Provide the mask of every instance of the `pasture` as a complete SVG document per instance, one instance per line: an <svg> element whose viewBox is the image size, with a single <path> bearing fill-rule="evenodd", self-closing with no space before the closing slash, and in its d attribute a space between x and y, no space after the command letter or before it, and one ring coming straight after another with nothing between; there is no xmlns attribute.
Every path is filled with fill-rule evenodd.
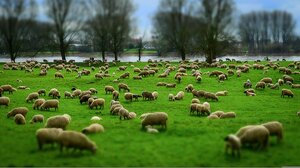
<svg viewBox="0 0 300 168"><path fill-rule="evenodd" d="M225 68L199 68L203 74L201 82L197 82L191 74L191 68L187 72L188 76L184 76L179 84L174 78L176 71L172 71L167 78L158 78L158 74L163 73L166 68L158 65L159 72L152 76L146 77L141 80L135 80L131 79L139 73L133 73L133 66L143 69L148 63L143 63L119 63L114 67L111 63L108 71L111 77L100 79L95 79L94 74L99 71L99 65L95 65L96 69L89 75L76 79L77 72L68 73L62 69L63 79L54 79L55 68L49 69L47 76L38 76L40 68L34 68L33 73L26 73L22 70L1 70L0 77L0 85L9 84L16 88L21 85L29 86L30 90L18 90L11 95L7 92L2 95L9 97L11 101L8 107L0 106L0 167L13 166L52 166L62 166L66 167L77 166L104 166L108 167L117 166L125 167L130 166L192 167L209 166L299 166L300 132L300 119L296 114L300 109L300 89L295 89L286 84L275 90L268 88L257 90L254 97L245 96L243 84L247 79L251 80L253 86L264 77L271 77L274 84L284 74L270 68L266 74L261 70L250 68L250 72L241 74L239 78L235 75L231 76L223 82L218 82L217 77L210 77L205 72L216 70L227 72ZM91 124L91 117L97 115L103 119L98 122L106 128L104 133L88 135L89 138L97 144L98 149L95 155L88 151L78 152L66 151L60 153L58 146L47 146L42 150L38 150L35 134L37 129L44 127L45 123L28 124L34 114L42 114L47 118L51 116L68 113L72 118L72 122L68 125L67 130L81 131L85 127ZM284 137L282 142L278 144L275 137L269 138L269 145L267 149L260 151L242 147L240 158L225 154L225 146L224 137L231 133L235 133L240 127L251 124L259 124L274 120L282 122L284 130ZM227 112L232 111L236 113L236 118L210 120L203 116L190 115L189 107L193 97L192 93L185 92L184 100L169 101L167 96L171 93L176 95L179 91L183 91L188 84L193 84L196 90L202 90L213 92L228 90L228 96L220 96L218 101L207 100L200 98L201 103L206 101L210 102L212 112L219 110ZM119 84L112 81L125 72L130 72L130 78L120 79L121 83L126 83L130 88L131 93L140 94L144 91L157 91L159 95L157 100L151 101L142 100L129 102L124 99L124 91L120 91L120 102L127 109L137 114L137 118L130 120L120 120L118 116L109 115L109 105L112 98L112 94L105 94L104 87L111 84L117 90ZM33 110L31 103L25 101L27 95L40 89L50 90L52 88L57 88L61 95L59 109L47 111ZM93 96L104 98L106 102L103 110L90 109L84 102L81 106L78 98L70 99L64 99L64 91L71 91L72 86L86 91L90 88L96 88L99 92ZM159 126L154 126L161 131L157 134L150 134L141 129L141 121L138 117L143 113L158 111L166 112L169 116L167 130L161 130ZM6 114L15 107L27 107L29 111L26 117L26 125L16 125L12 118L7 119ZM280 97L282 88L291 89L294 93L294 98ZM157 82L177 83L176 88L156 87ZM300 83L300 74L290 74L294 79L294 83ZM128 66L125 71L116 71L120 65ZM90 70L92 68L84 64L80 64L80 70L84 68ZM281 66L287 66L290 62L277 62ZM40 98L52 99L47 95ZM178 66L178 63L170 63L174 66ZM244 63L234 63L239 66ZM23 83L17 82L19 78ZM232 62L226 62L228 66ZM259 64L266 64L266 61Z"/></svg>

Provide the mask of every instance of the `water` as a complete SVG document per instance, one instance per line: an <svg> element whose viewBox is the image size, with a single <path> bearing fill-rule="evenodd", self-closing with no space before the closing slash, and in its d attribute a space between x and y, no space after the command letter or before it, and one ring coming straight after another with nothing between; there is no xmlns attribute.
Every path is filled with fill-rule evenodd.
<svg viewBox="0 0 300 168"><path fill-rule="evenodd" d="M27 60L35 60L39 62L43 62L44 59L48 60L49 62L53 62L53 60L59 60L62 58L59 56L39 56L35 57L18 57L15 62L23 62ZM218 57L217 60L221 59L225 61L227 59L226 58L238 60L243 61L247 61L264 60L266 56L221 56L223 57ZM174 62L177 61L181 61L181 57L167 56L163 57L155 56L142 56L140 61L145 62L149 60L147 59L158 60L162 60ZM300 61L300 56L269 56L270 61L276 61L277 59L281 60L284 59L288 61ZM121 56L117 58L122 62L135 62L138 60L138 56ZM82 62L89 59L89 57L83 56L79 56L73 55L75 56L67 56L67 61L71 60L75 60L77 62ZM187 59L194 60L198 59L200 61L205 61L205 57L203 56L188 56ZM10 59L6 57L0 57L0 62L10 62ZM106 59L110 62L114 60L114 57L110 56L107 56ZM102 60L100 57L99 58L95 58L95 60Z"/></svg>

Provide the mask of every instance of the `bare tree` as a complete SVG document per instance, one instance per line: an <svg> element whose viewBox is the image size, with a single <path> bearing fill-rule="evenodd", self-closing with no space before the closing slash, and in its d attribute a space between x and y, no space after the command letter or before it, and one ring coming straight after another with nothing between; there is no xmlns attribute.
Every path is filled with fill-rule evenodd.
<svg viewBox="0 0 300 168"><path fill-rule="evenodd" d="M0 38L3 40L4 50L9 53L10 58L12 62L15 62L15 59L18 57L24 46L28 33L31 29L32 22L35 17L36 7L35 1L31 0L0 0L0 7L1 10L0 15Z"/></svg>
<svg viewBox="0 0 300 168"><path fill-rule="evenodd" d="M192 18L191 14L192 10L192 5L191 1L183 0L161 0L159 9L154 18L154 26L158 37L163 39L167 41L169 46L175 49L177 53L179 53L183 61L186 59L186 55L190 50L192 42L191 42L193 34L190 28L192 27Z"/></svg>
<svg viewBox="0 0 300 168"><path fill-rule="evenodd" d="M47 14L48 16L51 20L55 31L54 32L54 44L58 44L62 59L62 60L66 60L66 53L68 49L70 42L75 38L76 34L81 26L82 12L82 5L83 5L80 0L46 0L46 4L48 8Z"/></svg>
<svg viewBox="0 0 300 168"><path fill-rule="evenodd" d="M141 57L142 51L144 47L144 40L146 31L144 31L143 35L137 39L138 41L137 42L138 56L138 60L141 61Z"/></svg>
<svg viewBox="0 0 300 168"><path fill-rule="evenodd" d="M200 17L200 23L198 41L199 39L200 50L205 54L207 63L211 63L215 59L217 55L222 54L230 45L233 40L233 36L229 35L228 28L231 23L232 19L232 15L234 7L234 4L232 0L200 0L201 4Z"/></svg>

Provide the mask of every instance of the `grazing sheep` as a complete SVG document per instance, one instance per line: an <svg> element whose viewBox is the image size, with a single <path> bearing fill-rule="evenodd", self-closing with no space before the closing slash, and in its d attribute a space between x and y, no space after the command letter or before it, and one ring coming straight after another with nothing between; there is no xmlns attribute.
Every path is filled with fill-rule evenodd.
<svg viewBox="0 0 300 168"><path fill-rule="evenodd" d="M152 92L152 97L153 95L154 100L157 100L158 96L158 92L157 91L153 91L155 92Z"/></svg>
<svg viewBox="0 0 300 168"><path fill-rule="evenodd" d="M97 123L93 123L95 124L91 124L90 126L84 128L81 132L85 134L98 133L103 133L104 131L104 127L101 125Z"/></svg>
<svg viewBox="0 0 300 168"><path fill-rule="evenodd" d="M209 99L218 101L218 97L213 93L208 92L204 93L204 97L205 99Z"/></svg>
<svg viewBox="0 0 300 168"><path fill-rule="evenodd" d="M244 86L243 84L244 88L252 88L252 82L251 84L250 80L246 82L244 82Z"/></svg>
<svg viewBox="0 0 300 168"><path fill-rule="evenodd" d="M88 90L86 91L82 91L80 95L79 94L79 99L84 96L87 95L92 95L92 92Z"/></svg>
<svg viewBox="0 0 300 168"><path fill-rule="evenodd" d="M40 107L41 110L50 110L50 108L54 108L56 112L57 108L58 110L59 105L59 101L57 100L46 100Z"/></svg>
<svg viewBox="0 0 300 168"><path fill-rule="evenodd" d="M222 74L218 76L218 80L221 81L223 81L227 79L227 78L225 74Z"/></svg>
<svg viewBox="0 0 300 168"><path fill-rule="evenodd" d="M191 102L191 103L195 103L200 104L200 100L197 98L193 98Z"/></svg>
<svg viewBox="0 0 300 168"><path fill-rule="evenodd" d="M176 84L174 83L172 84L166 84L166 88L175 88L176 86Z"/></svg>
<svg viewBox="0 0 300 168"><path fill-rule="evenodd" d="M39 150L41 150L42 149L44 144L52 144L52 145L57 142L58 138L58 135L64 131L60 128L41 128L36 131L36 136L38 144Z"/></svg>
<svg viewBox="0 0 300 168"><path fill-rule="evenodd" d="M79 97L77 96L81 95L82 91L79 89L75 89L72 93L73 97Z"/></svg>
<svg viewBox="0 0 300 168"><path fill-rule="evenodd" d="M193 112L193 115L196 110L197 112L197 109L198 105L197 107L198 103L192 103L190 106L190 114L191 116Z"/></svg>
<svg viewBox="0 0 300 168"><path fill-rule="evenodd" d="M93 76L97 79L103 79L103 74L99 73L97 73Z"/></svg>
<svg viewBox="0 0 300 168"><path fill-rule="evenodd" d="M88 106L92 105L91 104L95 99L92 97L90 97L87 102Z"/></svg>
<svg viewBox="0 0 300 168"><path fill-rule="evenodd" d="M204 102L203 105L206 109L208 109L209 112L211 112L210 104L208 102Z"/></svg>
<svg viewBox="0 0 300 168"><path fill-rule="evenodd" d="M159 133L159 132L155 127L154 129L151 125L147 125L146 128L147 129L147 133L156 134L154 133Z"/></svg>
<svg viewBox="0 0 300 168"><path fill-rule="evenodd" d="M175 99L176 100L182 100L184 96L184 92L182 91L180 91L176 94Z"/></svg>
<svg viewBox="0 0 300 168"><path fill-rule="evenodd" d="M113 105L112 105L110 109L110 113L112 113L115 109L119 107L124 107L120 104L115 104Z"/></svg>
<svg viewBox="0 0 300 168"><path fill-rule="evenodd" d="M127 84L121 83L118 84L118 87L120 92L122 88L125 92L126 91L130 92L130 89Z"/></svg>
<svg viewBox="0 0 300 168"><path fill-rule="evenodd" d="M135 101L138 101L138 98L143 96L137 94L133 94L133 97Z"/></svg>
<svg viewBox="0 0 300 168"><path fill-rule="evenodd" d="M8 106L10 102L10 98L8 97L0 97L0 106L3 105L5 105L7 107Z"/></svg>
<svg viewBox="0 0 300 168"><path fill-rule="evenodd" d="M125 100L130 100L131 102L133 98L133 94L131 93L125 93L124 96Z"/></svg>
<svg viewBox="0 0 300 168"><path fill-rule="evenodd" d="M129 78L130 74L130 73L127 72L123 74L120 76L120 80L121 79Z"/></svg>
<svg viewBox="0 0 300 168"><path fill-rule="evenodd" d="M277 83L273 84L267 84L268 87L270 87L270 89L279 89L279 84Z"/></svg>
<svg viewBox="0 0 300 168"><path fill-rule="evenodd" d="M85 102L86 103L87 102L90 97L91 99L91 95L89 94L85 95L80 98L80 104L81 104Z"/></svg>
<svg viewBox="0 0 300 168"><path fill-rule="evenodd" d="M54 88L50 90L48 96L52 96L54 98L60 98L60 94L58 90L55 88Z"/></svg>
<svg viewBox="0 0 300 168"><path fill-rule="evenodd" d="M65 130L67 126L70 122L70 118L68 116L64 115L58 115L50 117L49 117L46 122L45 128L60 128L64 130Z"/></svg>
<svg viewBox="0 0 300 168"><path fill-rule="evenodd" d="M191 84L189 84L185 87L185 91L188 92L192 92L192 91L194 88L195 87Z"/></svg>
<svg viewBox="0 0 300 168"><path fill-rule="evenodd" d="M116 90L112 87L114 86L105 86L105 91L107 95L107 93L111 93Z"/></svg>
<svg viewBox="0 0 300 168"><path fill-rule="evenodd" d="M97 109L99 105L100 109L104 109L105 101L103 98L97 98L99 99L95 99L89 106L92 110L95 106L96 108Z"/></svg>
<svg viewBox="0 0 300 168"><path fill-rule="evenodd" d="M163 129L164 127L166 130L167 126L168 114L164 112L153 112L155 113L150 113L146 115L144 119L142 121L142 128L146 128L144 127L148 125L154 126L152 125L161 125Z"/></svg>
<svg viewBox="0 0 300 168"><path fill-rule="evenodd" d="M196 76L196 78L197 82L201 82L202 80L202 79L201 75L200 75Z"/></svg>
<svg viewBox="0 0 300 168"><path fill-rule="evenodd" d="M220 116L224 114L224 112L222 111L216 111L210 114L213 115L217 115L218 117L222 117Z"/></svg>
<svg viewBox="0 0 300 168"><path fill-rule="evenodd" d="M31 93L27 96L26 101L27 102L31 101L32 102L34 100L38 99L39 95L37 92L32 92L34 93Z"/></svg>
<svg viewBox="0 0 300 168"><path fill-rule="evenodd" d="M91 141L85 134L79 132L73 131L63 131L63 132L59 134L58 138L57 139L59 145L60 143L60 151L62 152L64 147L67 148L79 149L80 151L83 150L88 150L95 154L97 150L97 146L96 146L95 142Z"/></svg>
<svg viewBox="0 0 300 168"><path fill-rule="evenodd" d="M10 93L8 94L12 93L14 93L12 92L17 90L10 85L1 85L0 88L2 88L2 92L3 94L6 90L7 91Z"/></svg>
<svg viewBox="0 0 300 168"><path fill-rule="evenodd" d="M175 96L173 94L170 94L168 95L169 101L175 101Z"/></svg>
<svg viewBox="0 0 300 168"><path fill-rule="evenodd" d="M255 87L257 89L262 88L260 89L265 89L266 83L264 82L258 82Z"/></svg>
<svg viewBox="0 0 300 168"><path fill-rule="evenodd" d="M112 92L113 96L113 100L117 101L119 98L119 92L115 90L115 91Z"/></svg>
<svg viewBox="0 0 300 168"><path fill-rule="evenodd" d="M30 123L31 124L39 122L41 123L44 122L44 116L40 114L36 114L38 115L34 115L31 120Z"/></svg>
<svg viewBox="0 0 300 168"><path fill-rule="evenodd" d="M142 94L143 100L154 100L154 98L151 92L143 91Z"/></svg>
<svg viewBox="0 0 300 168"><path fill-rule="evenodd" d="M168 84L164 82L159 82L155 85L158 86L166 86Z"/></svg>
<svg viewBox="0 0 300 168"><path fill-rule="evenodd" d="M111 100L110 105L111 106L115 104L120 104L120 102L119 101Z"/></svg>
<svg viewBox="0 0 300 168"><path fill-rule="evenodd" d="M227 96L228 95L228 91L220 91L215 94L217 96Z"/></svg>
<svg viewBox="0 0 300 168"><path fill-rule="evenodd" d="M133 119L136 118L136 113L134 112L129 112L129 116L128 117L129 119Z"/></svg>
<svg viewBox="0 0 300 168"><path fill-rule="evenodd" d="M231 134L227 136L224 139L225 142L226 140L225 151L227 155L228 153L228 149L231 148L231 153L233 157L235 155L235 151L238 157L240 156L241 142L239 138L240 137L235 136L237 135Z"/></svg>
<svg viewBox="0 0 300 168"><path fill-rule="evenodd" d="M278 83L280 87L281 86L284 84L284 80L282 79L278 79Z"/></svg>
<svg viewBox="0 0 300 168"><path fill-rule="evenodd" d="M67 98L73 98L73 96L70 92L66 91L64 93L64 97Z"/></svg>
<svg viewBox="0 0 300 168"><path fill-rule="evenodd" d="M91 93L92 94L97 94L99 92L94 88L90 88L89 90Z"/></svg>
<svg viewBox="0 0 300 168"><path fill-rule="evenodd" d="M17 125L22 125L26 124L26 122L25 117L21 114L17 114L14 116L14 120Z"/></svg>
<svg viewBox="0 0 300 168"><path fill-rule="evenodd" d="M294 82L294 78L292 78L292 77L287 75L283 75L283 77L282 77L285 83L287 83L287 81L291 82L292 84Z"/></svg>
<svg viewBox="0 0 300 168"><path fill-rule="evenodd" d="M237 77L241 77L241 70L240 69L236 71Z"/></svg>
<svg viewBox="0 0 300 168"><path fill-rule="evenodd" d="M136 80L142 80L142 77L140 76L134 76L133 79Z"/></svg>
<svg viewBox="0 0 300 168"><path fill-rule="evenodd" d="M56 72L55 74L55 78L64 78L63 74L59 73L61 72Z"/></svg>
<svg viewBox="0 0 300 168"><path fill-rule="evenodd" d="M207 106L205 106L202 104L197 104L196 107L197 105L196 109L197 107L197 115L210 115L210 109L207 108Z"/></svg>
<svg viewBox="0 0 300 168"><path fill-rule="evenodd" d="M236 117L236 113L234 112L228 112L223 114L219 117L222 119L227 118L235 118Z"/></svg>
<svg viewBox="0 0 300 168"><path fill-rule="evenodd" d="M240 137L240 138L242 145L244 145L249 144L253 146L256 145L256 148L261 149L266 148L268 144L269 133L268 129L263 126L259 125L258 125L248 128Z"/></svg>
<svg viewBox="0 0 300 168"><path fill-rule="evenodd" d="M286 94L288 97L292 97L292 99L294 95L292 91L288 89L282 89L281 96L282 97L284 97Z"/></svg>
<svg viewBox="0 0 300 168"><path fill-rule="evenodd" d="M262 79L261 78L260 82L269 83L273 83L272 78L266 77Z"/></svg>
<svg viewBox="0 0 300 168"><path fill-rule="evenodd" d="M122 118L122 116L125 121L125 119L129 119L129 113L127 109L123 108L122 107L119 111L119 113L118 113L120 117L120 121Z"/></svg>
<svg viewBox="0 0 300 168"><path fill-rule="evenodd" d="M283 136L283 128L281 123L277 121L271 121L273 122L268 122L261 125L267 128L270 134L270 136L277 136L277 142L280 142L282 140Z"/></svg>
<svg viewBox="0 0 300 168"><path fill-rule="evenodd" d="M218 116L214 114L210 114L210 115L206 117L209 119L219 119L219 117Z"/></svg>
<svg viewBox="0 0 300 168"><path fill-rule="evenodd" d="M45 101L45 99L41 99L43 98L35 100L34 104L33 105L33 106L34 111L35 109L39 109L39 108Z"/></svg>
<svg viewBox="0 0 300 168"><path fill-rule="evenodd" d="M28 112L29 111L28 108L24 107L18 107L11 110L11 111L7 113L7 118L13 117L17 114L22 114L25 118L26 116L26 115Z"/></svg>
<svg viewBox="0 0 300 168"><path fill-rule="evenodd" d="M111 115L119 115L119 111L123 108L123 106L120 106L116 107L112 110Z"/></svg>
<svg viewBox="0 0 300 168"><path fill-rule="evenodd" d="M291 87L294 88L300 88L300 84L292 84Z"/></svg>

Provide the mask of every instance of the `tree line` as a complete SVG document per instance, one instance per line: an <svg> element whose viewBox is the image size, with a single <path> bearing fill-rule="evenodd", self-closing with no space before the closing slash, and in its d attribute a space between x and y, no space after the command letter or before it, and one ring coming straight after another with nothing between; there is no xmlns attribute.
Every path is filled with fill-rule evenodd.
<svg viewBox="0 0 300 168"><path fill-rule="evenodd" d="M111 52L117 62L119 56L123 51L125 46L136 27L133 20L133 15L136 8L132 0L46 0L41 4L36 0L0 0L0 6L1 10L0 15L0 55L8 54L13 62L17 57L29 54L33 56L42 51L60 51L62 60L66 60L66 55L70 48L72 42L80 40L87 44L91 44L94 50L100 52L103 62L106 58L106 53ZM187 55L204 54L206 57L207 62L211 63L217 56L235 51L241 43L243 50L253 53L264 53L297 51L295 45L300 39L294 34L295 24L292 15L284 11L280 11L266 12L262 11L245 14L240 16L238 26L233 23L235 8L235 3L231 0L161 0L159 7L153 18L153 44L160 55L169 51L176 52L184 61ZM38 9L40 5L46 12L46 18L42 19L37 19L40 15ZM143 38L139 38L138 42L139 60L141 54L143 43ZM238 30L238 34L233 34L234 30Z"/></svg>

